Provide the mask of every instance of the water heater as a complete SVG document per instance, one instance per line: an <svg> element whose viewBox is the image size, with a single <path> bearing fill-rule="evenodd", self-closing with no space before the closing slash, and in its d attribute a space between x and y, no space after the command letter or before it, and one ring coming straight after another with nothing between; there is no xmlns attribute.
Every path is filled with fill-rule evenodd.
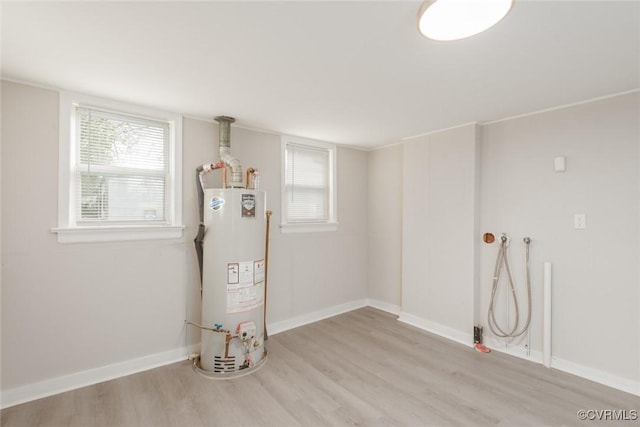
<svg viewBox="0 0 640 427"><path fill-rule="evenodd" d="M206 189L204 193L204 223L207 231L203 241L202 322L203 328L201 334L201 350L199 368L207 372L227 374L257 367L264 361L266 354L264 343L264 305L266 269L265 258L266 210L264 192L242 188Z"/></svg>
<svg viewBox="0 0 640 427"><path fill-rule="evenodd" d="M244 183L240 162L230 154L230 125L235 120L231 117L219 116L214 119L220 124L219 159L218 163L204 164L196 169L200 222L197 235L194 241L200 269L202 304L201 324L186 322L201 329L201 349L199 357L193 360L196 371L210 378L228 378L247 373L257 368L266 360L267 352L266 348L265 307L267 272L268 215L265 192L258 190L258 170L248 167ZM205 188L204 174L216 169L222 171L222 188ZM226 178L230 171L230 181Z"/></svg>

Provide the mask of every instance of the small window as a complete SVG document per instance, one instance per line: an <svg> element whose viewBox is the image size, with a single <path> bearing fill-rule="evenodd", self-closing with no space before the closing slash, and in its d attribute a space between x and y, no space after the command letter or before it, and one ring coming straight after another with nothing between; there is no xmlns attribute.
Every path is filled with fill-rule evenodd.
<svg viewBox="0 0 640 427"><path fill-rule="evenodd" d="M127 240L180 237L182 233L180 205L181 117L78 95L62 94L61 99L60 183L59 228L55 229L59 242Z"/></svg>
<svg viewBox="0 0 640 427"><path fill-rule="evenodd" d="M86 107L76 107L76 112L78 144L79 148L73 180L75 184L75 218L78 225L149 223L167 224L166 204L169 200L168 187L169 174L168 159L169 123L116 114Z"/></svg>
<svg viewBox="0 0 640 427"><path fill-rule="evenodd" d="M336 200L335 177L336 145L290 137L282 137L283 162L282 231L322 231L335 230L337 225L336 214Z"/></svg>

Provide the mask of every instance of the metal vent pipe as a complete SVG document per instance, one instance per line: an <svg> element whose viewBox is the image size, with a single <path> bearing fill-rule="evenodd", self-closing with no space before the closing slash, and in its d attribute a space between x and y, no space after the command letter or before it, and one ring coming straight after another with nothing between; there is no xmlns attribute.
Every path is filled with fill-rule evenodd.
<svg viewBox="0 0 640 427"><path fill-rule="evenodd" d="M236 120L232 117L222 116L218 116L213 119L219 123L219 153L220 161L225 163L225 165L231 169L231 178L230 187L239 188L243 187L242 167L241 166L239 160L232 156L230 152L230 125Z"/></svg>

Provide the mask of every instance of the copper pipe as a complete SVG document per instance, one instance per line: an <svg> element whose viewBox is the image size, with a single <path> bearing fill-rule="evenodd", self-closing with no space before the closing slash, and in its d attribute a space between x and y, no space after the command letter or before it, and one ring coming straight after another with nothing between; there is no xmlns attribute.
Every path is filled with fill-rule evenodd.
<svg viewBox="0 0 640 427"><path fill-rule="evenodd" d="M194 322L189 321L185 321L185 324L194 326L199 328L203 330L212 331L210 332L224 333L228 335L230 334L230 331L228 330L216 327L214 328L204 326ZM232 339L235 336L231 336Z"/></svg>
<svg viewBox="0 0 640 427"><path fill-rule="evenodd" d="M491 233L485 233L483 236L483 241L488 244L493 243L495 240L495 236Z"/></svg>
<svg viewBox="0 0 640 427"><path fill-rule="evenodd" d="M231 339L233 338L231 334L232 333L227 333L225 337L225 345L224 360L228 360L229 347Z"/></svg>
<svg viewBox="0 0 640 427"><path fill-rule="evenodd" d="M263 322L263 330L264 340L267 340L268 338L266 323L267 301L267 292L268 270L269 244L270 218L272 214L272 210L266 210L266 226L265 249L265 267L264 290L264 299Z"/></svg>
<svg viewBox="0 0 640 427"><path fill-rule="evenodd" d="M252 180L252 176L256 171L256 169L252 167L249 167L246 171L246 189L255 189Z"/></svg>
<svg viewBox="0 0 640 427"><path fill-rule="evenodd" d="M227 188L227 168L225 164L222 168L222 188L225 189Z"/></svg>

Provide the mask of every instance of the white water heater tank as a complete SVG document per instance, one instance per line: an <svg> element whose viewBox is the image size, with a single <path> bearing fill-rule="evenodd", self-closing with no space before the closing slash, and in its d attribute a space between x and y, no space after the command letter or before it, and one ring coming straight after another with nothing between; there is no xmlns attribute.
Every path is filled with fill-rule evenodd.
<svg viewBox="0 0 640 427"><path fill-rule="evenodd" d="M204 194L204 222L206 229L203 248L202 325L216 330L202 329L199 368L205 372L224 377L256 368L266 360L266 349L264 343L265 266L266 198L264 191L236 188L222 189L205 189Z"/></svg>

